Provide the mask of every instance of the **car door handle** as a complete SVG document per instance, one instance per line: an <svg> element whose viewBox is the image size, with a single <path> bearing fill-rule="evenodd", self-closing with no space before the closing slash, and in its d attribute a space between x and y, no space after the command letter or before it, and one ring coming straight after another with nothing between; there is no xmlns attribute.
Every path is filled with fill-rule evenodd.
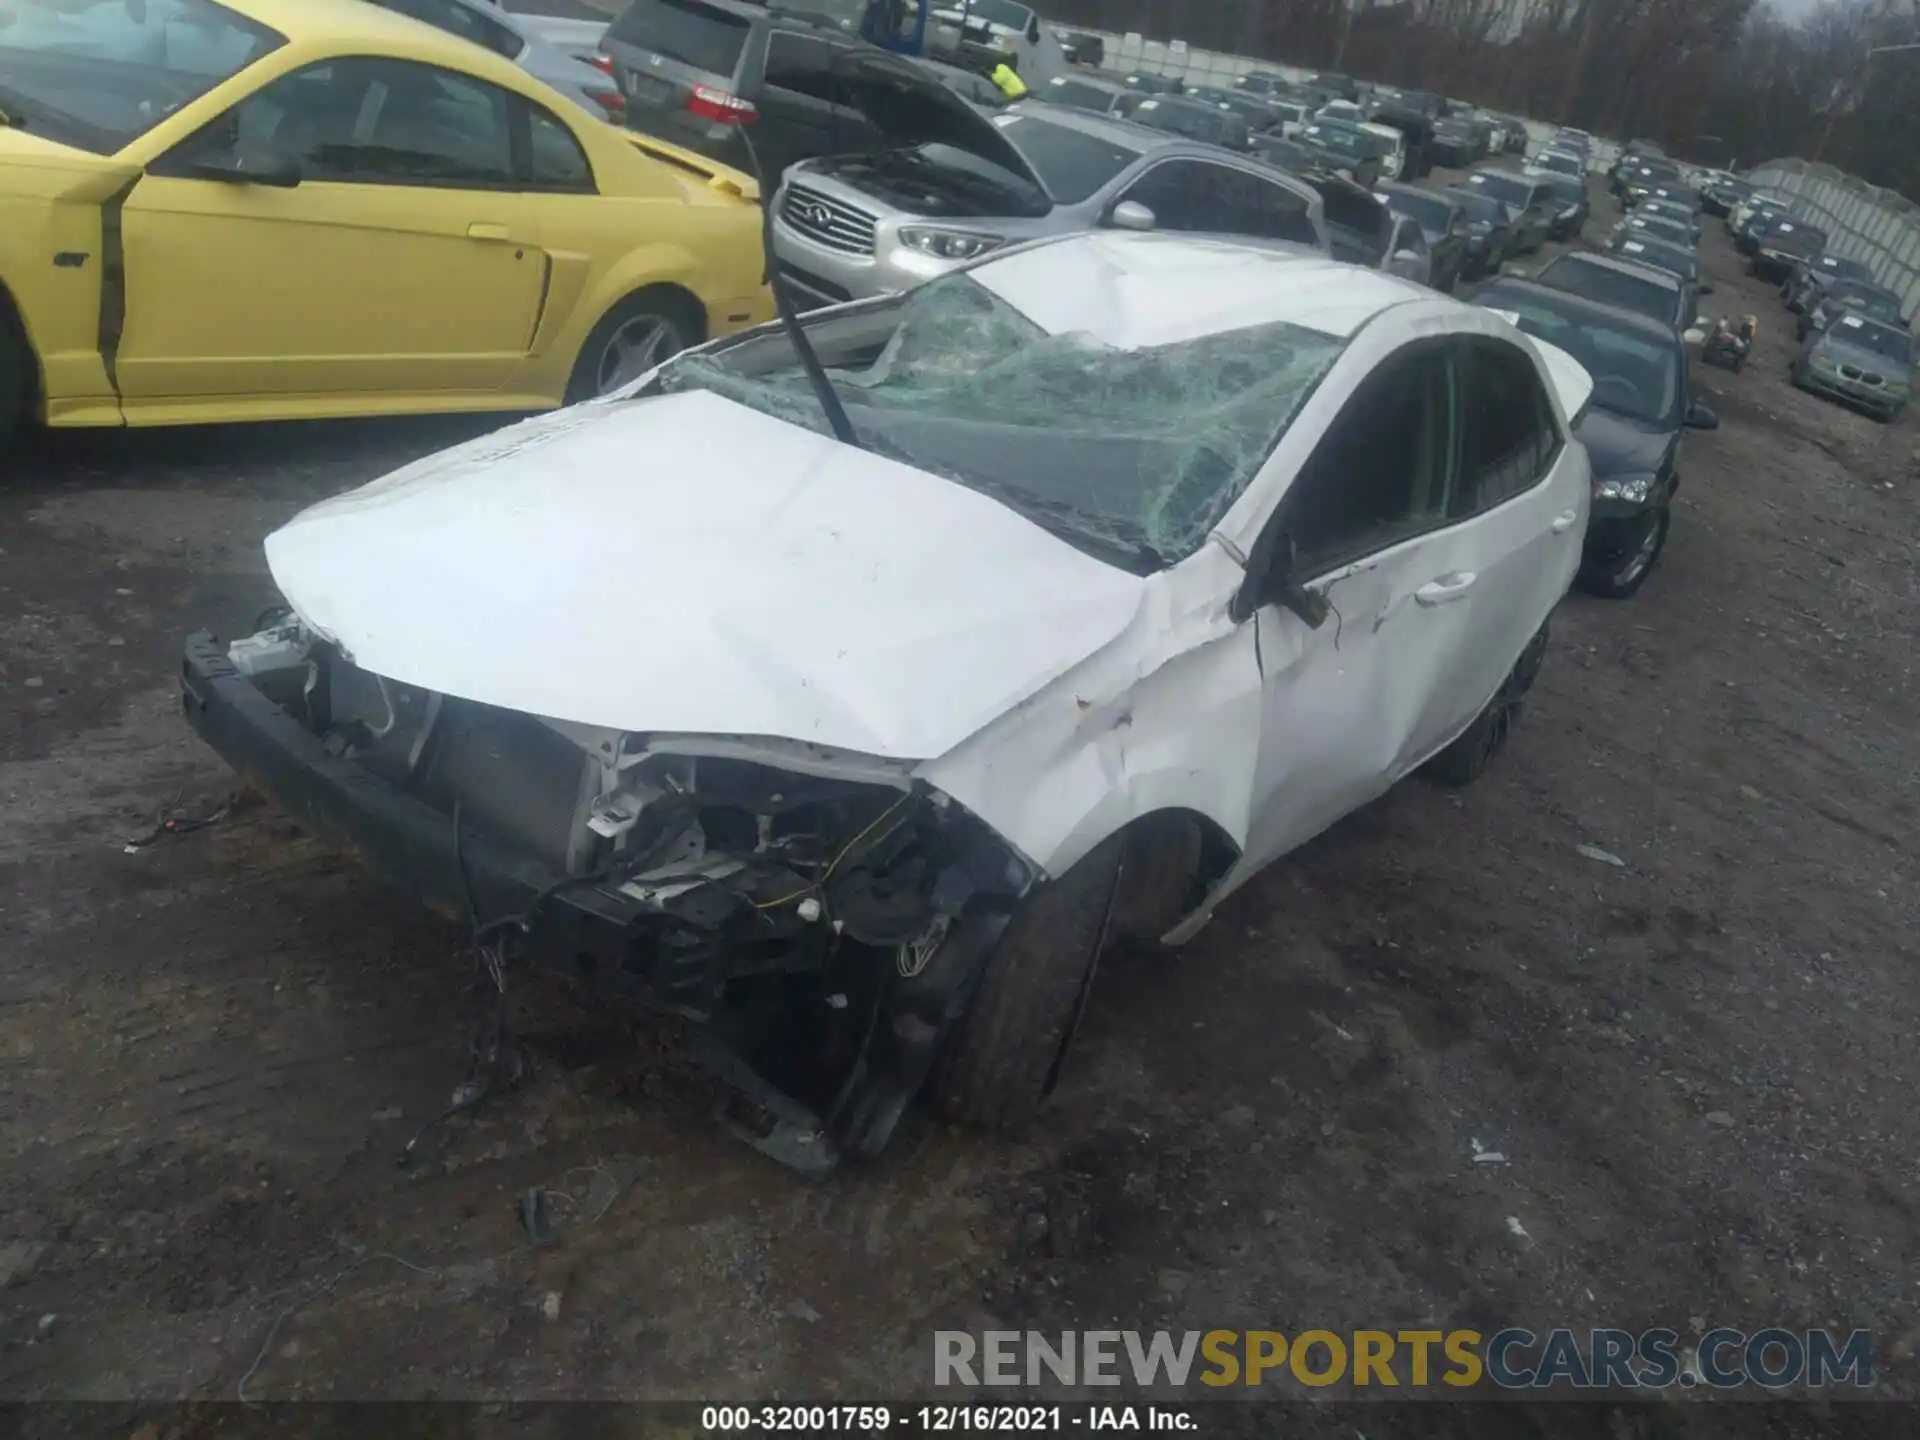
<svg viewBox="0 0 1920 1440"><path fill-rule="evenodd" d="M489 222L473 222L467 228L467 237L478 240L504 242L510 239L507 225Z"/></svg>
<svg viewBox="0 0 1920 1440"><path fill-rule="evenodd" d="M1457 571L1436 578L1416 590L1415 599L1419 604L1430 607L1445 604L1465 597L1478 578L1475 572Z"/></svg>
<svg viewBox="0 0 1920 1440"><path fill-rule="evenodd" d="M1564 533L1574 525L1578 518L1578 510L1568 509L1555 516L1551 523L1552 532L1556 534Z"/></svg>

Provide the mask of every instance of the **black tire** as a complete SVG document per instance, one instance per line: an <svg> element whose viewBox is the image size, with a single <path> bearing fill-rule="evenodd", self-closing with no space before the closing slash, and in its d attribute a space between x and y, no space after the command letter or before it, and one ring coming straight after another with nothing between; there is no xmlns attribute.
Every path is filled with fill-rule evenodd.
<svg viewBox="0 0 1920 1440"><path fill-rule="evenodd" d="M31 358L4 315L0 312L0 452L4 452L18 437L26 422L32 370Z"/></svg>
<svg viewBox="0 0 1920 1440"><path fill-rule="evenodd" d="M1583 566L1576 580L1582 590L1599 598L1618 600L1630 599L1644 584L1657 565L1668 537L1671 515L1670 506L1662 505L1654 511L1651 526L1641 544L1631 553L1609 568Z"/></svg>
<svg viewBox="0 0 1920 1440"><path fill-rule="evenodd" d="M1479 778L1506 743L1543 662L1549 634L1549 623L1544 623L1527 644L1498 691L1464 732L1425 764L1426 772L1441 783L1453 786L1464 786Z"/></svg>
<svg viewBox="0 0 1920 1440"><path fill-rule="evenodd" d="M1015 1129L1030 1119L1050 1092L1079 1019L1106 937L1120 879L1124 836L1116 836L1098 846L1062 877L1032 894L1008 923L967 1013L958 1021L929 1085L929 1100L938 1112L951 1119L987 1129Z"/></svg>
<svg viewBox="0 0 1920 1440"><path fill-rule="evenodd" d="M702 324L695 305L682 292L656 287L630 295L610 309L584 341L566 390L566 403L571 404L598 397L702 339ZM616 342L631 334L637 340L651 330L657 337L648 363L641 363L637 342L624 371L612 352Z"/></svg>

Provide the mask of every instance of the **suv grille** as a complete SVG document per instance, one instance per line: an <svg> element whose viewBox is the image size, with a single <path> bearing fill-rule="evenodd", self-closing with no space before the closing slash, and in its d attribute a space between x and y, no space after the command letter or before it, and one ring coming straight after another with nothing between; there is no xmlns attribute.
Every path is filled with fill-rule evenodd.
<svg viewBox="0 0 1920 1440"><path fill-rule="evenodd" d="M811 189L789 183L782 205L782 219L797 233L824 246L850 254L872 254L875 246L875 218L866 213Z"/></svg>

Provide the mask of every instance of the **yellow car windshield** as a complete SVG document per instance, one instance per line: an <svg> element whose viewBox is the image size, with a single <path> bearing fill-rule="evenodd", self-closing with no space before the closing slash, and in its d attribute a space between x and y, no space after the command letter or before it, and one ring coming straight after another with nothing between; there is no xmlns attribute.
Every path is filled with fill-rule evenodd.
<svg viewBox="0 0 1920 1440"><path fill-rule="evenodd" d="M117 151L174 112L285 42L283 36L211 0L0 0L0 107L11 123L59 142L104 154Z"/></svg>

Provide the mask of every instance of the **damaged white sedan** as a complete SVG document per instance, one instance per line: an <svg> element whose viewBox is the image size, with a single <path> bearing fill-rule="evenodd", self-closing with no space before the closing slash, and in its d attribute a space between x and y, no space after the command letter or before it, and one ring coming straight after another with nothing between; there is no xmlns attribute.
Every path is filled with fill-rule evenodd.
<svg viewBox="0 0 1920 1440"><path fill-rule="evenodd" d="M805 1169L878 1150L917 1093L957 1119L1002 1126L1028 1118L1053 1084L1103 947L1118 936L1182 941L1257 870L1424 765L1464 782L1498 749L1541 660L1548 618L1577 568L1589 505L1589 462L1569 429L1591 386L1581 367L1492 315L1391 277L1298 253L1191 236L1105 232L1012 249L912 291L724 339L672 360L625 392L503 430L310 509L266 541L285 621L230 646L196 634L183 657L184 706L197 731L258 787L426 902L589 984L703 1022L703 1055L734 1088L754 1142Z"/></svg>

